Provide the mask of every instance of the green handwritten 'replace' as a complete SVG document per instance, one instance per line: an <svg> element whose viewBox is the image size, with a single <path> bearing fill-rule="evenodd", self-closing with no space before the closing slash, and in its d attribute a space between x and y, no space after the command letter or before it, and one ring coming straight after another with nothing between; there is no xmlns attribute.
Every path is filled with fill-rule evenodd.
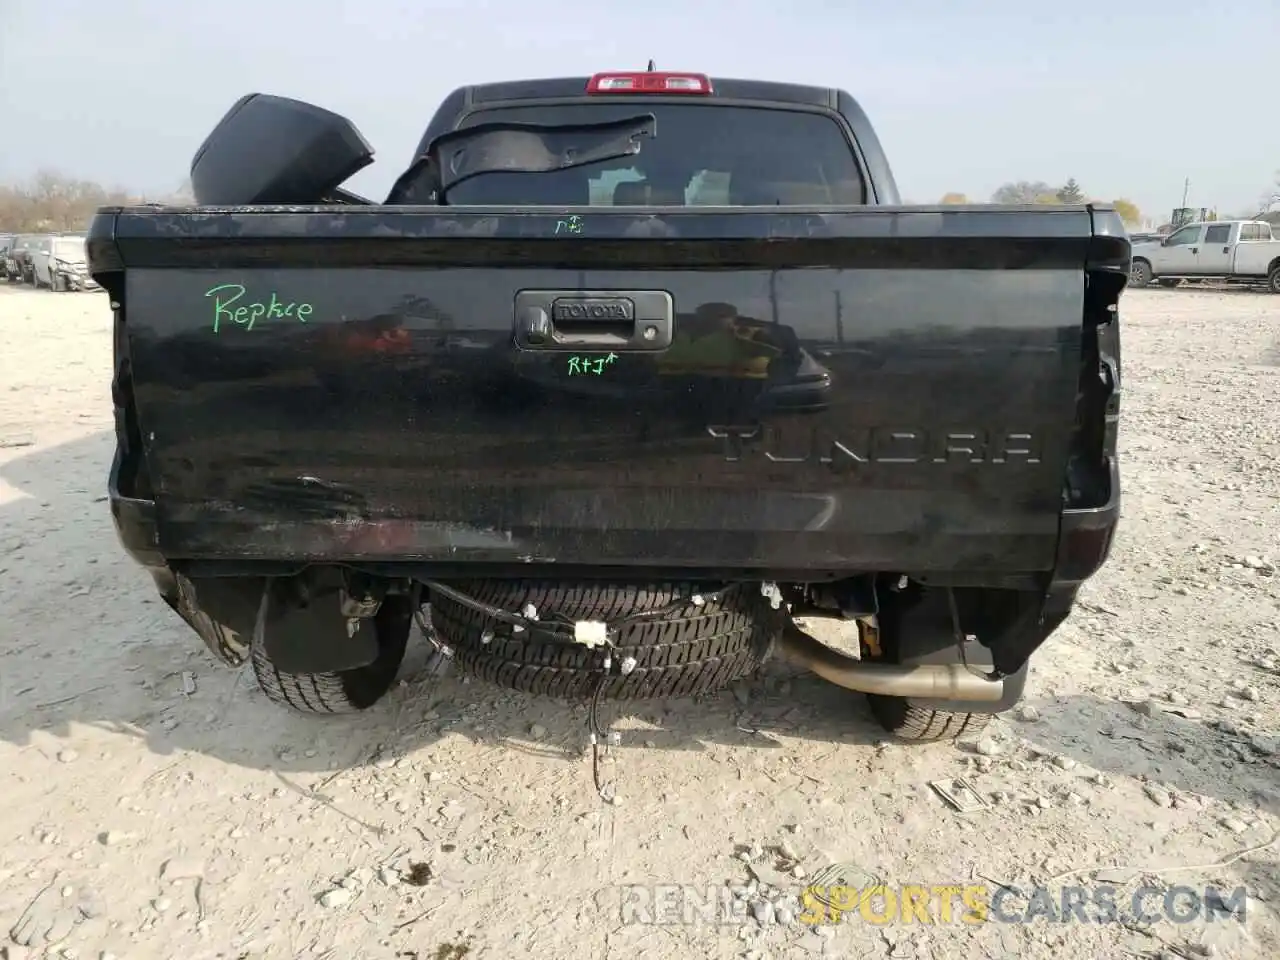
<svg viewBox="0 0 1280 960"><path fill-rule="evenodd" d="M261 300L242 303L247 291L243 285L228 283L215 286L206 291L204 297L213 299L213 313L212 328L214 333L218 333L224 323L234 323L252 331L258 320L294 319L305 323L312 314L315 307L309 302L281 300L276 292L272 290L268 301Z"/></svg>
<svg viewBox="0 0 1280 960"><path fill-rule="evenodd" d="M614 363L618 358L616 354L610 352L607 356L601 357L579 356L572 356L568 358L568 372L570 376L581 375L602 375L606 367Z"/></svg>

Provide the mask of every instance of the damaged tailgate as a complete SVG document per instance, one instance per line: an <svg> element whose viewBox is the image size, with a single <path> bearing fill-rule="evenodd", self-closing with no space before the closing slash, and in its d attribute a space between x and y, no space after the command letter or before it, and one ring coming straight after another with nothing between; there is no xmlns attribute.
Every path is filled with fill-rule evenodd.
<svg viewBox="0 0 1280 960"><path fill-rule="evenodd" d="M203 560L582 565L769 571L1037 571L1053 568L1069 458L1079 458L1082 330L1102 307L1088 298L1089 270L1125 271L1128 247L1086 208L870 209L532 210L371 207L103 211L89 238L93 270L117 302L117 402L127 406L138 437L116 465L121 495L153 502L157 548L167 557Z"/></svg>

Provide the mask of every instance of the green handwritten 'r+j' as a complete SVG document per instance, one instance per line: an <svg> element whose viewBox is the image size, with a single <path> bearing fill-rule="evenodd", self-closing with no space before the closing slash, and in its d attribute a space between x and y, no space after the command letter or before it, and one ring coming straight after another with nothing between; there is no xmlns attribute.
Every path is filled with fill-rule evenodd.
<svg viewBox="0 0 1280 960"><path fill-rule="evenodd" d="M251 331L259 319L294 319L305 323L315 310L311 303L298 301L281 301L276 291L271 292L269 301L240 302L247 292L244 285L229 283L215 286L206 291L204 296L214 300L212 330L217 334L224 323L235 323Z"/></svg>
<svg viewBox="0 0 1280 960"><path fill-rule="evenodd" d="M618 358L616 354L610 352L606 357L572 356L568 360L568 372L570 376L579 375L602 375L606 367L614 363Z"/></svg>

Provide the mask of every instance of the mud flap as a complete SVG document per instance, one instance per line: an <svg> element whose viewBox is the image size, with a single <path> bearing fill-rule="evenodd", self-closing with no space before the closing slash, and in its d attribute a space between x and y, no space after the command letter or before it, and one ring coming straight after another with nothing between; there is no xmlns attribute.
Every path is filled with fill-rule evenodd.
<svg viewBox="0 0 1280 960"><path fill-rule="evenodd" d="M280 581L268 580L263 591L254 630L254 643L262 649L275 668L284 673L303 674L338 673L369 665L378 658L379 647L375 617L351 618L344 616L341 607L342 590L337 586L311 593L302 603L283 589Z"/></svg>
<svg viewBox="0 0 1280 960"><path fill-rule="evenodd" d="M960 701L910 698L909 704L920 709L969 714L998 714L1010 710L1022 697L1029 671L1031 654L1057 624L1046 627L1043 623L1042 605L1030 594L1018 598L1012 606L981 617L974 617L975 610L966 610L961 617L962 625L971 626L992 645L986 645L971 635L964 643L964 661L975 670L986 673L994 669L999 661L1004 668L1017 667L1003 677L1003 695L999 701ZM944 589L935 589L917 609L911 611L899 628L900 633L895 662L908 666L959 663L955 631ZM1011 645L1018 655L1010 656Z"/></svg>
<svg viewBox="0 0 1280 960"><path fill-rule="evenodd" d="M227 666L238 667L243 665L249 658L249 641L253 631L255 614L264 581L260 578L192 578L164 567L151 571L162 598L202 639L211 653Z"/></svg>

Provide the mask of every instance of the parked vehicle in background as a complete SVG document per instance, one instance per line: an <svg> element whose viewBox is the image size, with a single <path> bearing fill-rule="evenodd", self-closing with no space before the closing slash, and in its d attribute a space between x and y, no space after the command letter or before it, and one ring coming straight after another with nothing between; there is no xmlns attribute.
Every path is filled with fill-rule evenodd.
<svg viewBox="0 0 1280 960"><path fill-rule="evenodd" d="M32 249L38 245L41 238L39 235L29 234L15 237L6 258L6 278L11 282L19 282L32 283L31 272L30 253Z"/></svg>
<svg viewBox="0 0 1280 960"><path fill-rule="evenodd" d="M42 238L31 254L35 286L44 287L57 292L85 290L99 287L88 272L85 237L81 235L55 235Z"/></svg>
<svg viewBox="0 0 1280 960"><path fill-rule="evenodd" d="M1197 222L1184 226L1160 241L1133 242L1130 284L1135 287L1148 286L1153 280L1165 286L1173 286L1183 279L1218 280L1242 284L1264 284L1271 293L1280 293L1280 240L1275 239L1269 222L1255 220Z"/></svg>
<svg viewBox="0 0 1280 960"><path fill-rule="evenodd" d="M55 279L52 287L53 291L69 291L73 292L101 290L100 286L90 273L88 268L86 238L80 234L73 237L59 238L59 242L55 242L56 266Z"/></svg>
<svg viewBox="0 0 1280 960"><path fill-rule="evenodd" d="M9 281L8 262L8 252L15 239L15 235L11 234L0 234L0 280Z"/></svg>
<svg viewBox="0 0 1280 960"><path fill-rule="evenodd" d="M26 281L37 288L50 286L51 278L51 272L50 268L53 260L53 243L55 238L54 234L43 234L38 237L36 243L28 249L28 256L29 266Z"/></svg>

